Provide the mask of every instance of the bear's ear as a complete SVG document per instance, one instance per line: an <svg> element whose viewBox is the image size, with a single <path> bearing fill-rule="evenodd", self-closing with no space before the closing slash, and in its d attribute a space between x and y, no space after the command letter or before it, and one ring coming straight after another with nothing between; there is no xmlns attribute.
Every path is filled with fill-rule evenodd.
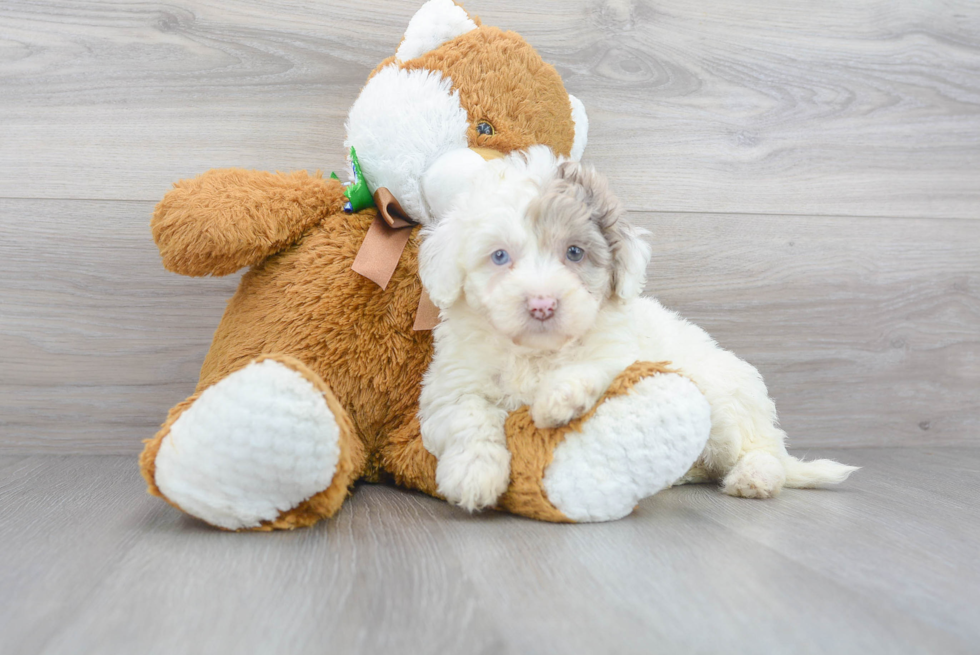
<svg viewBox="0 0 980 655"><path fill-rule="evenodd" d="M416 13L410 21L401 44L396 52L396 60L400 63L416 58L436 48L450 40L477 28L477 24L462 7L457 5L451 0L428 0Z"/></svg>
<svg viewBox="0 0 980 655"><path fill-rule="evenodd" d="M574 139L569 158L574 161L579 161L583 154L587 144L588 128L589 126L588 119L584 105L577 97L569 94L569 98L572 109L572 115L575 131Z"/></svg>

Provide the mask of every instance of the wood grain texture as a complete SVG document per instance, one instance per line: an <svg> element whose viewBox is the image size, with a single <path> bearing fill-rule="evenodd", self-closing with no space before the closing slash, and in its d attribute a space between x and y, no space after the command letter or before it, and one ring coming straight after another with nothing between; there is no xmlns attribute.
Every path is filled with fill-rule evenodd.
<svg viewBox="0 0 980 655"><path fill-rule="evenodd" d="M636 222L651 230L654 249L646 291L707 330L724 346L755 365L763 374L791 443L803 447L980 443L980 223L956 220L755 216L742 215L634 214Z"/></svg>
<svg viewBox="0 0 980 655"><path fill-rule="evenodd" d="M975 502L980 450L914 448L813 452L866 466L836 491L791 490L771 502L731 499L709 486L673 488L641 503L634 515L614 523L576 526L545 524L493 513L470 516L437 500L384 486L361 486L336 519L293 533L237 534L212 530L145 494L133 461L124 457L0 457L0 631L3 651L22 654L235 652L482 653L729 653L969 653L980 636L980 569L973 548L979 535Z"/></svg>
<svg viewBox="0 0 980 655"><path fill-rule="evenodd" d="M792 443L801 447L979 443L980 419L980 222L962 220L741 216L634 213L635 221L651 230L654 249L648 291L709 331L720 343L756 365L764 374ZM169 407L192 393L205 352L238 278L190 279L164 272L146 226L153 204L142 202L0 200L0 407L0 448L7 452L90 452L135 454L163 420Z"/></svg>
<svg viewBox="0 0 980 655"><path fill-rule="evenodd" d="M815 492L813 496L791 493L762 514L739 503L724 502L724 511L712 512L711 519L829 579L846 580L846 586L870 598L888 598L904 611L927 623L969 638L980 620L980 563L976 556L976 544L980 534L980 510L976 502L980 488L980 449L895 449L840 451L835 455L850 464L862 466L852 486L858 493ZM696 496L683 498L685 507L702 505L715 509L719 503L711 488L700 486ZM883 564L893 568L897 575L885 575ZM954 578L962 576L963 587Z"/></svg>
<svg viewBox="0 0 980 655"><path fill-rule="evenodd" d="M108 443L122 444L126 452L134 452L166 415L160 411L189 396L188 383L195 380L227 299L234 293L238 276L220 279L190 279L164 272L149 232L150 203L71 201L0 201L0 338L0 441L5 447L14 444L23 452L63 447L76 452L93 448L105 450Z"/></svg>
<svg viewBox="0 0 980 655"><path fill-rule="evenodd" d="M520 32L564 75L568 88L588 106L592 126L588 157L621 182L627 204L634 210L977 218L980 214L980 5L970 0L931 1L893 0L746 3L609 0L472 1L467 6L489 23ZM232 165L265 169L340 168L343 118L370 70L394 50L417 3L369 0L357 4L302 0L145 3L42 0L5 0L0 5L0 197L156 200L173 180L214 167Z"/></svg>

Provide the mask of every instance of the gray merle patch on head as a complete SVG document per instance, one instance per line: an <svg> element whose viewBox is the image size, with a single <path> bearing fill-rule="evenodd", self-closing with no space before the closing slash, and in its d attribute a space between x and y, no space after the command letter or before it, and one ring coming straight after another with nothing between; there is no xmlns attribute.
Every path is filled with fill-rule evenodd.
<svg viewBox="0 0 980 655"><path fill-rule="evenodd" d="M531 220L536 232L550 239L549 247L560 248L562 244L577 245L585 249L591 263L608 271L615 288L630 275L642 275L642 271L636 271L636 257L630 257L645 248L640 242L638 232L626 221L626 212L619 200L609 189L607 179L592 168L576 162L565 162L559 166L558 175L543 191L536 208L538 215Z"/></svg>
<svg viewBox="0 0 980 655"><path fill-rule="evenodd" d="M610 247L603 235L599 226L592 218L590 209L577 189L560 181L553 181L529 208L528 215L531 231L540 248L552 257L569 265L569 269L577 275L586 289L594 296L604 298L610 295L612 288L612 271L613 259ZM585 251L584 257L578 262L564 262L569 246L577 246Z"/></svg>
<svg viewBox="0 0 980 655"><path fill-rule="evenodd" d="M529 209L529 215L532 232L543 248L562 257L569 246L575 245L585 250L588 262L601 268L609 268L611 261L610 247L599 225L592 217L592 212L581 192L580 187L572 186L561 180L556 180L547 186L542 194Z"/></svg>

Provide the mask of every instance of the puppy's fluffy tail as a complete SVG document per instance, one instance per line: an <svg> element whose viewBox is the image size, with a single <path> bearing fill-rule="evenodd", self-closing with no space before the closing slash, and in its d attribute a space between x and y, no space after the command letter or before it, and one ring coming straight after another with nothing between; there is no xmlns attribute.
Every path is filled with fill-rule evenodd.
<svg viewBox="0 0 980 655"><path fill-rule="evenodd" d="M843 464L827 459L804 461L787 455L782 461L786 475L785 487L790 488L817 488L840 483L847 479L851 473L861 468Z"/></svg>

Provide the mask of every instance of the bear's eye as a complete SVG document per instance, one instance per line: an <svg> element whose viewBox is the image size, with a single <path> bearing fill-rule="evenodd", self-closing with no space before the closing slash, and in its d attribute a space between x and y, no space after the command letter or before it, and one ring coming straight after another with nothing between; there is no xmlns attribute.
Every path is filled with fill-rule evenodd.
<svg viewBox="0 0 980 655"><path fill-rule="evenodd" d="M581 261L584 256L585 252L581 247L575 246L569 246L566 252L566 256L569 261L576 262Z"/></svg>
<svg viewBox="0 0 980 655"><path fill-rule="evenodd" d="M476 130L480 135L491 136L495 135L495 129L488 121L482 121L477 124Z"/></svg>
<svg viewBox="0 0 980 655"><path fill-rule="evenodd" d="M493 263L499 266L505 265L510 262L510 257L507 251L501 249L496 251L491 255L491 259Z"/></svg>

